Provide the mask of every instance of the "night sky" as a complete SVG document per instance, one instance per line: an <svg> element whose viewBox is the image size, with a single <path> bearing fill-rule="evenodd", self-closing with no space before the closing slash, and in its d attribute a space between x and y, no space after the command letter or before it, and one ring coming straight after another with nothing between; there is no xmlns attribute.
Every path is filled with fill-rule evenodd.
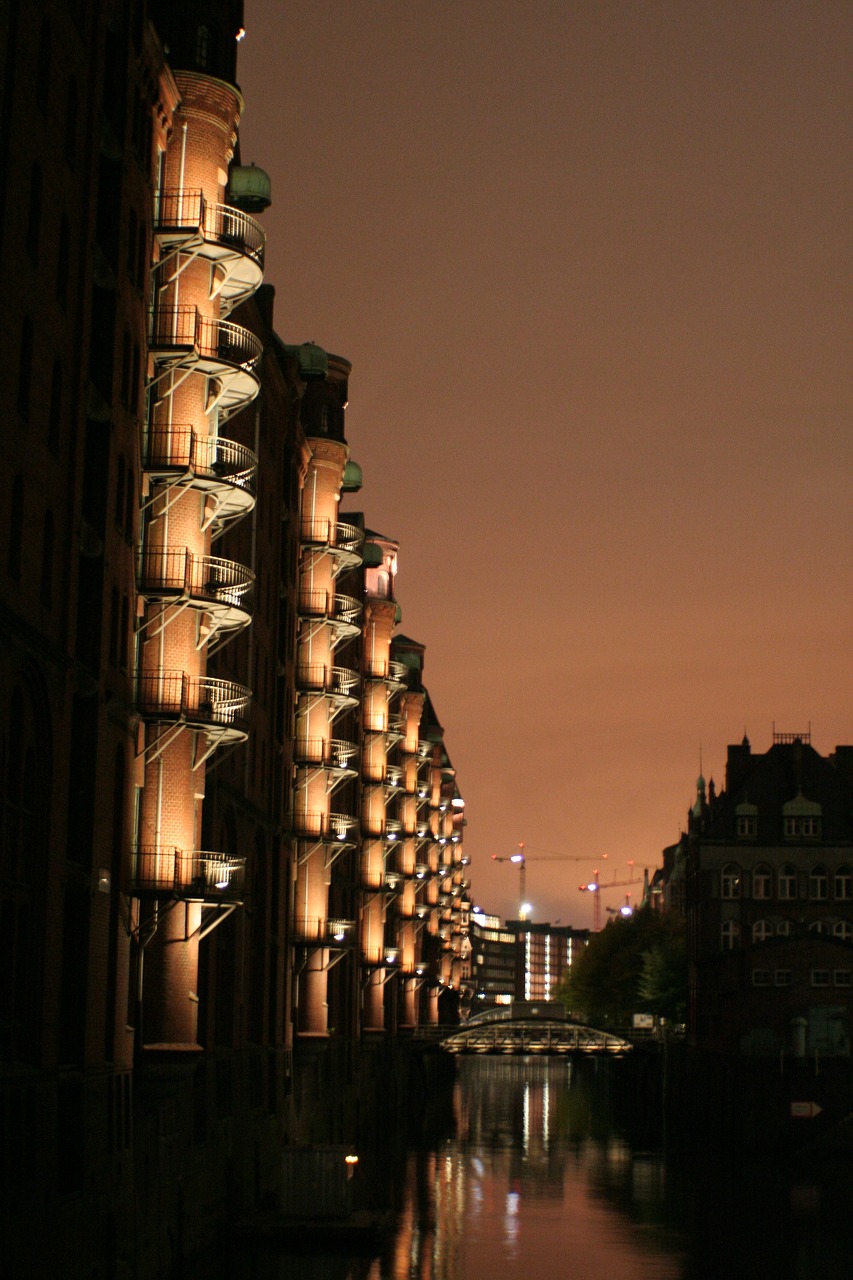
<svg viewBox="0 0 853 1280"><path fill-rule="evenodd" d="M266 281L276 287L276 328L286 342L314 341L353 362L346 433L366 484L345 506L400 543L398 587L403 633L426 644L426 677L466 805L474 902L507 918L517 912L518 874L489 856L528 847L527 894L535 919L588 926L592 897L576 891L603 853L602 879L627 879L629 860L652 869L683 826L699 767L722 788L726 745L748 734L755 751L766 751L774 731L809 731L822 754L853 738L850 697L853 228L853 4L848 0L454 0L247 0L237 75L246 100L240 157L271 174ZM553 853L592 858L587 864L531 859ZM602 901L617 907L626 891L613 889Z"/></svg>

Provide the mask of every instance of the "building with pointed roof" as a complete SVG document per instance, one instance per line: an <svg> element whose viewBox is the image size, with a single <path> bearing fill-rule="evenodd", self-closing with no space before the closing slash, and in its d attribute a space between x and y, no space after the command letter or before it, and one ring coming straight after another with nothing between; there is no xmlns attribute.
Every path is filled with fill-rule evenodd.
<svg viewBox="0 0 853 1280"><path fill-rule="evenodd" d="M849 1056L853 1026L853 746L840 746L824 757L812 747L810 734L774 733L772 745L765 753L753 753L749 739L728 747L725 787L718 795L700 779L685 838L671 849L669 880L683 881L688 933L689 981L688 1028L690 1042L701 1048L739 1054Z"/></svg>

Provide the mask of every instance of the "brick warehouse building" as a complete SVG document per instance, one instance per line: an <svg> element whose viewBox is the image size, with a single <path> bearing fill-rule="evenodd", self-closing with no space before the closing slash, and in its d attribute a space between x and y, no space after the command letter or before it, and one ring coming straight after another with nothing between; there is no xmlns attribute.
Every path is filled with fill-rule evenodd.
<svg viewBox="0 0 853 1280"><path fill-rule="evenodd" d="M853 748L843 745L824 757L811 746L810 734L774 733L773 743L765 753L754 753L748 740L728 747L725 787L719 794L700 777L686 837L671 851L675 856L670 874L680 886L687 922L689 974L688 1035L693 1046L715 1053L809 1059L849 1058L853 1020Z"/></svg>
<svg viewBox="0 0 853 1280"><path fill-rule="evenodd" d="M343 427L351 366L315 346L283 343L275 334L273 289L263 283L265 174L240 162L235 57L243 5L14 0L0 12L0 271L11 380L0 540L0 667L2 823L0 827L0 1065L7 1255L15 1273L158 1275L210 1242L216 1222L275 1194L282 1142L349 1139L356 1105L323 1106L339 1048L353 1078L353 1052L438 1018L440 997L461 982L467 912L464 806L423 678L424 646L397 635L396 543L340 509L360 486Z"/></svg>

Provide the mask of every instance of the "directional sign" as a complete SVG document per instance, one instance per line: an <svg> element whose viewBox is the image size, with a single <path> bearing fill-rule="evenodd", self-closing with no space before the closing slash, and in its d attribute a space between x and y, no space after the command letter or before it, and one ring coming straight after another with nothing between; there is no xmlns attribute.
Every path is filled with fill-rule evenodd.
<svg viewBox="0 0 853 1280"><path fill-rule="evenodd" d="M820 1105L812 1101L792 1101L790 1105L790 1113L792 1118L815 1118L822 1110Z"/></svg>

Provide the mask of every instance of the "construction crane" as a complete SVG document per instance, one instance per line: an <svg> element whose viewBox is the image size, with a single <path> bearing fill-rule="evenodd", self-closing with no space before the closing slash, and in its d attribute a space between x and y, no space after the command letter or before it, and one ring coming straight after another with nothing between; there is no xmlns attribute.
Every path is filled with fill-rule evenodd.
<svg viewBox="0 0 853 1280"><path fill-rule="evenodd" d="M518 917L521 922L527 918L528 905L526 901L526 866L528 861L569 861L576 862L601 861L596 857L555 854L531 855L525 854L525 842L520 842L516 853L509 855L492 854L491 859L497 862L510 862L516 864L519 869L519 902ZM606 860L607 854L601 856Z"/></svg>
<svg viewBox="0 0 853 1280"><path fill-rule="evenodd" d="M638 878L635 873L633 860L629 860L628 864L631 868L630 879L621 881L613 881L605 884L601 884L598 870L594 871L592 880L587 883L578 886L580 892L590 892L594 895L593 904L593 931L598 932L601 928L601 891L613 888L621 888L638 884Z"/></svg>

